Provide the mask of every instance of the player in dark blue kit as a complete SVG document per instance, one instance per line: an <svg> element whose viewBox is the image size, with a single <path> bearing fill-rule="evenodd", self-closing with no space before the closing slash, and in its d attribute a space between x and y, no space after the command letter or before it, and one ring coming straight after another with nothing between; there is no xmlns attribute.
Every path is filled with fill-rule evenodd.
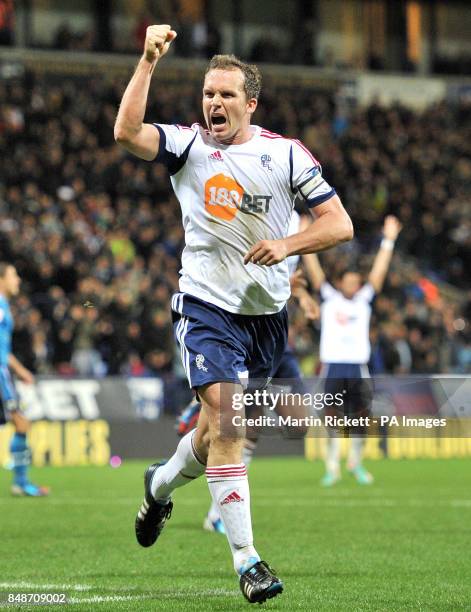
<svg viewBox="0 0 471 612"><path fill-rule="evenodd" d="M31 452L27 444L26 435L29 428L29 421L21 412L18 395L11 376L10 369L20 380L31 385L34 381L34 375L21 364L11 351L11 341L14 324L8 300L19 293L20 279L14 266L0 261L0 398L1 402L0 411L0 426L4 424L8 418L15 427L15 433L11 441L10 450L13 461L13 483L11 489L13 495L20 496L42 497L49 493L48 489L31 483L28 477L28 471L31 461Z"/></svg>

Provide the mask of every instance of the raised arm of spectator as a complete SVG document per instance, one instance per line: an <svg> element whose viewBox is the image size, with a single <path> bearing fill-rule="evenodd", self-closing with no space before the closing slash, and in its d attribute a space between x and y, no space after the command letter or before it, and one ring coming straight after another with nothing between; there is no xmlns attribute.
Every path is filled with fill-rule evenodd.
<svg viewBox="0 0 471 612"><path fill-rule="evenodd" d="M303 263L307 277L314 290L319 291L320 287L325 280L325 275L320 263L318 256L314 253L310 253L302 256ZM303 215L300 220L300 224L299 228L300 232L304 231L308 228L312 221L312 219L307 215Z"/></svg>
<svg viewBox="0 0 471 612"><path fill-rule="evenodd" d="M143 159L150 161L156 157L159 146L159 132L153 125L143 123L146 109L149 89L153 72L157 63L167 52L171 43L177 35L170 25L154 25L147 28L143 54L129 83L124 93L114 127L114 136L116 141L133 154Z"/></svg>
<svg viewBox="0 0 471 612"><path fill-rule="evenodd" d="M313 288L317 291L319 291L321 286L326 280L325 274L320 264L318 256L314 253L310 253L302 256L303 263L306 273L308 279Z"/></svg>
<svg viewBox="0 0 471 612"><path fill-rule="evenodd" d="M376 256L370 273L367 281L372 285L376 293L379 293L382 289L389 267L392 257L396 239L402 228L400 221L394 215L388 215L385 219L383 227L383 239L381 243L380 248Z"/></svg>
<svg viewBox="0 0 471 612"><path fill-rule="evenodd" d="M306 288L307 283L300 268L290 277L291 295L296 298L301 309L308 320L316 320L320 318L320 310L318 302L310 295Z"/></svg>

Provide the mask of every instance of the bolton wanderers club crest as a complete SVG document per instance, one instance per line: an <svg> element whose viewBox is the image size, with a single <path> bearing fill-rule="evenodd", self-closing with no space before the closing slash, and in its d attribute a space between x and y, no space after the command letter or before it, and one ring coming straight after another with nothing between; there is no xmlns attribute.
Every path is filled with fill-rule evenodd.
<svg viewBox="0 0 471 612"><path fill-rule="evenodd" d="M261 162L262 166L266 168L271 171L272 171L272 169L269 164L270 164L271 160L271 156L267 154L262 154L261 157Z"/></svg>

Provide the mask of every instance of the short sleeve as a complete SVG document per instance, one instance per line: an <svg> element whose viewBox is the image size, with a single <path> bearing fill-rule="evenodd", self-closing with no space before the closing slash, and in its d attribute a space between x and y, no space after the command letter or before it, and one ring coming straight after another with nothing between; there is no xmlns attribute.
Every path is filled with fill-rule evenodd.
<svg viewBox="0 0 471 612"><path fill-rule="evenodd" d="M331 284L325 281L321 284L320 289L320 296L322 301L324 301L332 298L336 296L338 292Z"/></svg>
<svg viewBox="0 0 471 612"><path fill-rule="evenodd" d="M161 124L154 123L154 125L159 132L159 149L155 161L162 163L166 166L171 174L176 174L184 165L188 157L189 153L199 131L191 127L177 125Z"/></svg>
<svg viewBox="0 0 471 612"><path fill-rule="evenodd" d="M290 152L290 168L291 188L293 192L299 193L309 207L314 207L328 200L336 193L334 188L329 185L322 176L322 169L320 164L300 141L296 140L292 140Z"/></svg>
<svg viewBox="0 0 471 612"><path fill-rule="evenodd" d="M375 297L376 293L373 287L370 283L366 283L356 294L356 299L359 299L367 303L371 303Z"/></svg>

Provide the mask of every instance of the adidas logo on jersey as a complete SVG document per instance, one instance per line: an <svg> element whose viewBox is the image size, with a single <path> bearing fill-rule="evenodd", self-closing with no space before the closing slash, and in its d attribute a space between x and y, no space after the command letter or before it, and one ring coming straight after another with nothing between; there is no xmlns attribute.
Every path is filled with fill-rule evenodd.
<svg viewBox="0 0 471 612"><path fill-rule="evenodd" d="M207 157L211 160L222 161L224 161L221 152L218 150L215 151Z"/></svg>
<svg viewBox="0 0 471 612"><path fill-rule="evenodd" d="M235 502L240 502L245 501L239 495L236 491L234 491L228 495L220 504L221 506L227 504Z"/></svg>

